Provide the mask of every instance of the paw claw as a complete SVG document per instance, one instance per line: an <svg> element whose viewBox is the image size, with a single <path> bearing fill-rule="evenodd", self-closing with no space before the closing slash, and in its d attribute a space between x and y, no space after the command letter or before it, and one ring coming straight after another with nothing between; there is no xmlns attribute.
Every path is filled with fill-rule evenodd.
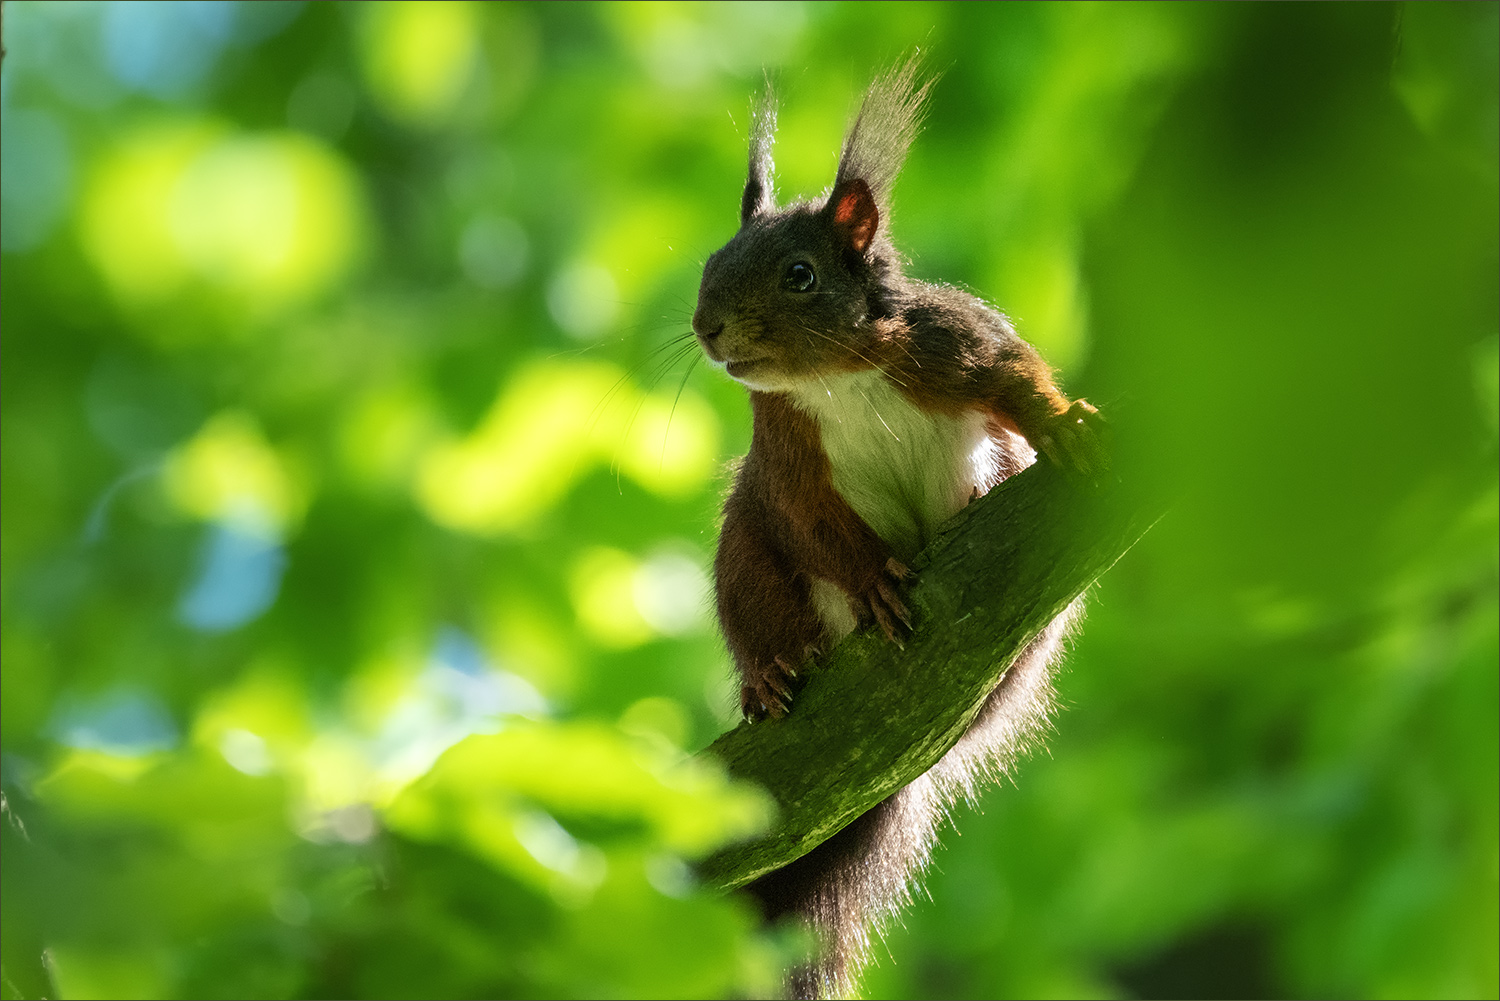
<svg viewBox="0 0 1500 1001"><path fill-rule="evenodd" d="M788 714L794 695L791 679L796 677L797 671L783 656L776 656L769 664L759 667L747 677L741 688L741 708L744 716L753 722L767 718L779 718Z"/></svg>
<svg viewBox="0 0 1500 1001"><path fill-rule="evenodd" d="M781 658L777 658L775 663L780 669L780 673L770 673L764 682L778 695L786 699L791 700L791 690L788 677L793 673Z"/></svg>
<svg viewBox="0 0 1500 1001"><path fill-rule="evenodd" d="M887 560L882 574L877 575L872 587L863 597L869 614L889 641L904 649L904 639L912 628L910 612L904 600L904 582L912 576L911 570L893 556Z"/></svg>
<svg viewBox="0 0 1500 1001"><path fill-rule="evenodd" d="M911 628L910 614L902 600L896 587L881 579L876 585L878 593L890 612L894 614L907 628Z"/></svg>

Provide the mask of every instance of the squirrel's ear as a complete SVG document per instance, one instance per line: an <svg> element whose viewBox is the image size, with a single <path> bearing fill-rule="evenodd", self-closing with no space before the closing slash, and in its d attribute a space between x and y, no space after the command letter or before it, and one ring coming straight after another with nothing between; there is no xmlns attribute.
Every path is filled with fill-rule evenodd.
<svg viewBox="0 0 1500 1001"><path fill-rule="evenodd" d="M742 226L752 218L775 209L774 199L772 147L776 121L776 108L768 79L766 89L752 111L752 125L750 138L748 175L742 198L740 217Z"/></svg>
<svg viewBox="0 0 1500 1001"><path fill-rule="evenodd" d="M868 249L878 229L880 216L874 196L868 184L862 178L854 178L838 186L829 198L828 208L835 230L848 247L861 255Z"/></svg>

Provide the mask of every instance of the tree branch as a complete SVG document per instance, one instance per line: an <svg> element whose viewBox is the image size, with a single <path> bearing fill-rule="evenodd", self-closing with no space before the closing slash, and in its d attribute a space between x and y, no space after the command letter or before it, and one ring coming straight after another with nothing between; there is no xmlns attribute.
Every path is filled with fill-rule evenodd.
<svg viewBox="0 0 1500 1001"><path fill-rule="evenodd" d="M851 635L814 670L786 718L742 724L702 752L719 758L735 778L755 782L768 791L781 807L777 825L766 836L719 851L699 865L704 883L724 890L738 887L807 853L861 814L930 768L958 741L1009 664L1042 629L1130 548L1155 520L1154 507L1140 503L1118 484L1090 485L1043 462L1005 482L957 516L916 561L921 575L909 598L915 631L903 650L868 631Z"/></svg>

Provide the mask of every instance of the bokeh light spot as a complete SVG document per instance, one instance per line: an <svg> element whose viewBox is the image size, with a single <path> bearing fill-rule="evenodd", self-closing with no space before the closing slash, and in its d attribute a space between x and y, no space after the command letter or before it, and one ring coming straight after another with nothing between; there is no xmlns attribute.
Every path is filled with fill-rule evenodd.
<svg viewBox="0 0 1500 1001"><path fill-rule="evenodd" d="M213 525L204 543L199 574L180 601L177 612L179 620L195 629L206 632L224 632L253 621L271 607L277 596L286 562L285 552L270 524L257 525L241 511L233 518Z"/></svg>
<svg viewBox="0 0 1500 1001"><path fill-rule="evenodd" d="M206 122L147 128L129 137L100 161L85 195L81 217L82 241L86 252L118 297L131 302L159 299L176 292L188 276L188 267L167 223L167 210L180 177L193 159L223 133L222 127Z"/></svg>
<svg viewBox="0 0 1500 1001"><path fill-rule="evenodd" d="M624 648L638 645L653 637L653 628L640 614L635 598L639 562L628 553L610 547L597 547L586 551L575 564L570 579L570 587L579 622L593 639L607 647Z"/></svg>
<svg viewBox="0 0 1500 1001"><path fill-rule="evenodd" d="M267 443L253 419L242 411L227 411L214 416L196 436L170 454L163 469L164 487L169 498L182 512L206 520L238 523L250 531L277 533L302 516L306 496L274 449Z"/></svg>
<svg viewBox="0 0 1500 1001"><path fill-rule="evenodd" d="M423 449L437 434L438 424L433 405L422 391L408 384L377 388L345 411L339 437L341 457L349 473L360 484L369 487L393 486L404 482Z"/></svg>
<svg viewBox="0 0 1500 1001"><path fill-rule="evenodd" d="M313 140L291 132L265 136L241 136L222 141L195 159L177 183L169 209L173 238L192 268L210 281L250 300L265 296L276 302L302 299L326 287L349 265L355 253L357 206L353 177L339 157Z"/></svg>
<svg viewBox="0 0 1500 1001"><path fill-rule="evenodd" d="M618 460L621 470L650 491L668 497L682 497L697 492L714 474L718 463L719 424L712 407L695 393L685 391L680 394L660 392L644 397L630 427Z"/></svg>
<svg viewBox="0 0 1500 1001"><path fill-rule="evenodd" d="M475 218L462 231L459 244L459 261L466 275L481 287L495 289L512 286L524 274L529 257L529 242L522 227L513 219L485 214Z"/></svg>
<svg viewBox="0 0 1500 1001"><path fill-rule="evenodd" d="M147 691L123 687L92 698L67 699L60 704L50 728L58 743L84 751L98 751L112 756L132 758L150 755L174 747L178 739L177 728L158 698Z"/></svg>
<svg viewBox="0 0 1500 1001"><path fill-rule="evenodd" d="M633 603L642 618L657 632L664 635L681 635L701 626L706 620L710 584L699 562L685 553L668 549L655 553L643 561L635 575L632 586Z"/></svg>
<svg viewBox="0 0 1500 1001"><path fill-rule="evenodd" d="M416 498L431 518L447 527L486 535L524 529L558 502L573 485L600 462L617 462L621 472L655 494L681 498L703 488L715 472L720 429L713 409L694 392L662 391L646 396L619 367L599 362L548 361L528 365L502 392L477 429L466 438L439 443L429 448L418 466Z"/></svg>
<svg viewBox="0 0 1500 1001"><path fill-rule="evenodd" d="M613 276L606 267L587 261L579 261L568 265L556 274L548 286L547 301L550 315L564 332L577 339L588 340L601 336L614 324L619 312L619 292Z"/></svg>
<svg viewBox="0 0 1500 1001"><path fill-rule="evenodd" d="M217 123L203 121L147 128L133 135L100 161L85 195L81 223L85 251L119 298L134 305L165 300L192 284L203 285L255 314L267 314L321 292L347 271L360 249L364 228L361 199L352 172L339 155L311 138L295 133L238 136Z"/></svg>
<svg viewBox="0 0 1500 1001"><path fill-rule="evenodd" d="M242 773L253 776L261 776L269 773L273 765L273 760L265 741L258 735L245 729L233 728L222 733L218 746L221 753L229 764Z"/></svg>
<svg viewBox="0 0 1500 1001"><path fill-rule="evenodd" d="M601 407L623 375L613 366L602 363L541 363L525 369L501 395L474 433L465 439L437 445L428 452L420 468L417 486L418 501L434 520L449 527L484 533L506 531L526 524L551 507L592 463L593 455L589 445L591 430L602 417Z"/></svg>
<svg viewBox="0 0 1500 1001"><path fill-rule="evenodd" d="M404 0L392 3L370 5L364 8L363 62L370 90L384 111L393 118L408 125L429 125L441 121L455 106L473 75L480 53L477 18L471 4L457 0L419 2Z"/></svg>

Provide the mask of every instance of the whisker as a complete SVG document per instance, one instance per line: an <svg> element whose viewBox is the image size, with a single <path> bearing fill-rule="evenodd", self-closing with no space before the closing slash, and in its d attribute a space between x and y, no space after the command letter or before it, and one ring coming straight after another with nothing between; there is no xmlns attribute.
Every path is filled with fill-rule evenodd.
<svg viewBox="0 0 1500 1001"><path fill-rule="evenodd" d="M692 335L688 333L672 337L653 348L641 360L630 366L610 388L590 412L587 422L588 434L592 435L607 406L627 382L664 353L674 350L682 350L684 341ZM666 370L676 363L676 358L667 363ZM665 369L660 369L662 375ZM661 378L659 373L656 378Z"/></svg>
<svg viewBox="0 0 1500 1001"><path fill-rule="evenodd" d="M833 393L820 372L815 372L816 377L825 390L825 392L832 402L838 403L838 399ZM842 416L835 411L834 416L837 421L842 424Z"/></svg>
<svg viewBox="0 0 1500 1001"><path fill-rule="evenodd" d="M885 429L890 433L895 440L899 442L900 438L890 427L869 398L862 389L858 388L856 383L857 390Z"/></svg>
<svg viewBox="0 0 1500 1001"><path fill-rule="evenodd" d="M696 344L684 344L676 347L671 353L658 363L647 382L647 391L654 389L657 383L681 361L687 356L699 353Z"/></svg>
<svg viewBox="0 0 1500 1001"><path fill-rule="evenodd" d="M897 344L906 355L919 370L921 367L920 363L907 346L904 338L897 340Z"/></svg>
<svg viewBox="0 0 1500 1001"><path fill-rule="evenodd" d="M691 360L683 375L673 401L663 438L661 453L659 460L659 474L664 468L664 459L672 420L675 415L675 410L685 389L686 384L696 365L703 357L700 353Z"/></svg>
<svg viewBox="0 0 1500 1001"><path fill-rule="evenodd" d="M686 311L690 315L695 311L696 306L682 295L676 292L670 293L671 298L677 301Z"/></svg>
<svg viewBox="0 0 1500 1001"><path fill-rule="evenodd" d="M799 322L798 326L809 333L813 334L845 350L864 361L894 383L904 387L905 383L891 374L883 367L859 351L820 332L807 327Z"/></svg>
<svg viewBox="0 0 1500 1001"><path fill-rule="evenodd" d="M617 479L617 490L621 490L620 482L621 468L618 449L628 439L649 395L659 381L685 357L691 354L699 354L696 349L696 343L681 343L687 337L678 337L657 349L659 351L675 345L675 349L656 368L643 388L627 423L616 449L615 457L611 463ZM666 439L664 434L662 458L663 466ZM682 390L680 386L678 393L679 398ZM686 374L682 383L685 387ZM668 431L670 427L670 415L669 414ZM674 399L673 410L677 406ZM687 369L690 374L692 365Z"/></svg>

